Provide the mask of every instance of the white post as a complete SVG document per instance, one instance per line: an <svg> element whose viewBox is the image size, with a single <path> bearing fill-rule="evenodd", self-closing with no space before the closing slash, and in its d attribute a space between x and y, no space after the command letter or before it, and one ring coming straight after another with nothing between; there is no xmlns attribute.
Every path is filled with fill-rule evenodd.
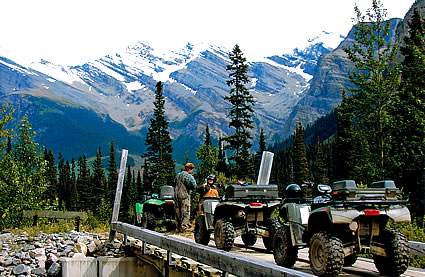
<svg viewBox="0 0 425 277"><path fill-rule="evenodd" d="M269 182L271 171L273 161L274 153L267 151L263 151L262 157L257 183L262 185L269 184Z"/></svg>
<svg viewBox="0 0 425 277"><path fill-rule="evenodd" d="M116 191L115 199L113 209L112 217L111 221L111 225L112 227L112 222L118 221L118 217L119 213L122 190L125 174L127 158L128 154L128 150L124 149L123 148L122 153L120 167L117 184ZM109 241L112 242L115 238L115 234L116 232L111 228L109 237Z"/></svg>

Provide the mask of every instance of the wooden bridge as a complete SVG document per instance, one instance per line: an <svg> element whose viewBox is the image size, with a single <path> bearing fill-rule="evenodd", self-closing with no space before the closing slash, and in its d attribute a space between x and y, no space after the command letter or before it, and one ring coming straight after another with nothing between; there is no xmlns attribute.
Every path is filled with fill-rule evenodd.
<svg viewBox="0 0 425 277"><path fill-rule="evenodd" d="M293 269L284 268L275 264L273 258L273 254L264 249L254 249L250 247L238 247L238 241L234 250L228 252L211 247L195 243L192 237L181 237L159 233L118 221L119 207L126 165L127 152L124 148L122 157L111 225L110 241L114 240L116 232L124 234L126 244L128 249L141 260L155 268L159 276L312 276L309 267L307 253L300 251L298 262ZM344 268L343 276L380 276L372 261L360 258L353 267ZM425 243L409 242L411 254L425 256ZM403 276L425 276L425 270L409 268Z"/></svg>

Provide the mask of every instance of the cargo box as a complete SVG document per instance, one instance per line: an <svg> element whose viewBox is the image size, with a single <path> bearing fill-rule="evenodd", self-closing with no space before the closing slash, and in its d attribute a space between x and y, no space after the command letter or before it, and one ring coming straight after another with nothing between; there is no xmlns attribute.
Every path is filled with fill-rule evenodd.
<svg viewBox="0 0 425 277"><path fill-rule="evenodd" d="M399 190L395 185L393 181L389 180L380 181L372 183L371 188L358 188L353 180L344 180L342 181L334 182L333 187L333 198L337 200L343 200L354 201L358 200L362 201L366 200L370 201L377 200L397 200L397 196L399 192Z"/></svg>
<svg viewBox="0 0 425 277"><path fill-rule="evenodd" d="M239 185L233 184L227 186L226 191L226 199L243 198L278 198L278 186L273 184L271 185Z"/></svg>

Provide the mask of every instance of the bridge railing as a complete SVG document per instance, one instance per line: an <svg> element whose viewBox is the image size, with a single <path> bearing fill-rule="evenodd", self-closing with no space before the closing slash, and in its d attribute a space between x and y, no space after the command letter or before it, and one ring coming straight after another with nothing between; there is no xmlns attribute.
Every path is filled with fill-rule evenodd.
<svg viewBox="0 0 425 277"><path fill-rule="evenodd" d="M305 277L314 275L282 267L274 264L252 259L245 256L234 253L228 252L211 247L172 237L171 236L145 229L126 223L116 221L112 223L111 228L115 231L140 240L140 241L154 245L167 251L167 258L170 262L172 253L189 258L200 263L205 264L218 269L224 272L240 276L298 276Z"/></svg>

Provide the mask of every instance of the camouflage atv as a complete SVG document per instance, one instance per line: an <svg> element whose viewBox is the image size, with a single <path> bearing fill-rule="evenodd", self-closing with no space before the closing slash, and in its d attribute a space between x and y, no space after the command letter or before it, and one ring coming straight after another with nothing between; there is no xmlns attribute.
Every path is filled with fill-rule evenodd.
<svg viewBox="0 0 425 277"><path fill-rule="evenodd" d="M159 194L146 195L142 195L141 199L136 203L135 225L146 229L155 230L155 228L160 228L165 227L167 231L175 230L176 226L175 210L174 193L174 188L171 186L161 186Z"/></svg>
<svg viewBox="0 0 425 277"><path fill-rule="evenodd" d="M306 199L302 197L295 197L294 192L287 192L292 197L285 199L280 210L280 215L285 222L274 236L273 251L275 262L279 265L286 267L292 267L297 260L298 248L309 247L310 266L314 274L320 276L337 276L341 271L343 266L350 266L354 264L358 254L372 254L376 268L382 275L399 276L408 268L409 257L408 242L401 232L386 227L388 221L399 222L410 222L411 219L409 209L402 204L406 203L398 198L399 189L395 185L393 181L386 180L373 183L370 188L358 188L353 180L346 180L333 183L333 193L328 185L318 185L318 191L323 194L313 199ZM295 185L289 185L287 189L297 190Z"/></svg>
<svg viewBox="0 0 425 277"><path fill-rule="evenodd" d="M195 222L195 242L206 245L209 243L211 233L214 232L214 240L217 248L227 251L230 251L233 246L235 237L241 236L242 240L246 246L251 246L255 244L258 236L262 236L265 248L272 251L272 235L280 226L277 218L272 218L271 215L274 209L279 207L281 200L278 196L278 190L277 185L227 185L225 196L221 199L213 198L206 198L203 202L203 214L198 216Z"/></svg>

